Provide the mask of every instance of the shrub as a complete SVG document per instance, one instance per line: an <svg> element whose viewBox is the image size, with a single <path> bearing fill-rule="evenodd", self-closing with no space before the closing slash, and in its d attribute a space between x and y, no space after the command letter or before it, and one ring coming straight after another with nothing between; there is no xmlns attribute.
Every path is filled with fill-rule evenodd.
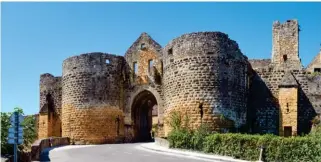
<svg viewBox="0 0 321 162"><path fill-rule="evenodd" d="M180 129L182 126L182 121L180 113L176 111L172 111L169 115L169 120L167 122L174 132L174 130L176 130Z"/></svg>
<svg viewBox="0 0 321 162"><path fill-rule="evenodd" d="M209 153L238 158L246 160L258 160L260 153L260 147L264 145L264 161L280 161L285 162L289 161L293 162L298 161L321 161L321 140L313 136L298 137L294 137L288 138L271 135L253 135L232 133L220 134L219 133L213 134L204 134L200 136L201 133L196 131L195 132L178 130L170 133L168 139L170 143L170 147L186 149L191 149L203 151Z"/></svg>
<svg viewBox="0 0 321 162"><path fill-rule="evenodd" d="M177 129L177 130L170 131L172 132L168 135L168 140L171 148L191 149L193 146L191 140L191 139L193 136L192 132L185 129Z"/></svg>
<svg viewBox="0 0 321 162"><path fill-rule="evenodd" d="M194 133L192 137L192 143L193 147L191 147L195 150L201 151L202 150L205 137L211 134L210 127L206 124L202 124Z"/></svg>
<svg viewBox="0 0 321 162"><path fill-rule="evenodd" d="M212 133L207 125L202 125L198 129L193 131L188 128L188 118L185 114L185 123L184 125L181 116L179 112L173 112L170 117L169 123L172 129L168 136L168 140L172 148L190 149L226 156L230 156L241 159L255 161L259 159L261 145L264 147L263 157L264 161L300 162L302 161L317 162L321 161L321 125L316 125L312 132L306 136L291 137L287 138L268 134L264 135L254 135L234 133L227 133L223 134L217 133Z"/></svg>
<svg viewBox="0 0 321 162"><path fill-rule="evenodd" d="M171 113L170 111L169 117L166 121L167 123L173 131L176 130L187 130L185 131L189 130L189 120L190 120L187 114L184 115L184 116L180 113L182 112L176 111L172 111Z"/></svg>

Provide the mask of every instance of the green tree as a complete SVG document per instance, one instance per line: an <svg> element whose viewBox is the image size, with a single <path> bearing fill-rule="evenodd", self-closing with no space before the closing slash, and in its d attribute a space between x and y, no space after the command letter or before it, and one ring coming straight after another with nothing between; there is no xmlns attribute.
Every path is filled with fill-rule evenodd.
<svg viewBox="0 0 321 162"><path fill-rule="evenodd" d="M8 130L11 125L10 124L10 119L11 113L1 112L1 154L12 154L13 152L13 146L9 144L8 144L7 140L8 134Z"/></svg>
<svg viewBox="0 0 321 162"><path fill-rule="evenodd" d="M22 125L24 133L24 142L23 144L19 146L19 150L28 149L30 148L32 143L36 140L37 136L36 132L36 120L34 116L26 116L23 122L22 121ZM1 112L1 154L12 154L13 152L13 146L12 144L8 144L7 140L8 138L8 130L10 126L11 128L10 117L12 114L12 112ZM24 115L23 109L16 107L15 109L14 107L14 112L18 112L19 114Z"/></svg>
<svg viewBox="0 0 321 162"><path fill-rule="evenodd" d="M32 144L37 138L36 121L36 119L34 115L30 115L32 116L26 116L22 124L24 133L24 144L21 146L24 146L20 149L24 149L26 150L30 149Z"/></svg>

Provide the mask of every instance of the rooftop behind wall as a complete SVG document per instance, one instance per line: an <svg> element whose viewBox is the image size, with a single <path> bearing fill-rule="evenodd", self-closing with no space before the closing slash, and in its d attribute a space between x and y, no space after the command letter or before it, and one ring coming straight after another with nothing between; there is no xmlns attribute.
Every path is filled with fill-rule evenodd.
<svg viewBox="0 0 321 162"><path fill-rule="evenodd" d="M253 69L261 69L266 68L270 65L271 61L271 59L250 59L248 60L251 65Z"/></svg>
<svg viewBox="0 0 321 162"><path fill-rule="evenodd" d="M321 48L320 51L318 54L319 55L316 55L312 61L307 67L307 71L312 72L314 72L315 68L320 68L321 70Z"/></svg>

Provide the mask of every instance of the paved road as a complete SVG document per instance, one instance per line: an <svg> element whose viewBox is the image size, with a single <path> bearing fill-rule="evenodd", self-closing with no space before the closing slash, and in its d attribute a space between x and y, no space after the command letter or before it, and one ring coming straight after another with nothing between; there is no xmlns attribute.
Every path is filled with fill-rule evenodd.
<svg viewBox="0 0 321 162"><path fill-rule="evenodd" d="M148 150L141 148L139 143L134 144L111 144L91 146L67 146L53 149L46 153L41 156L41 161L64 162L164 162L162 161L171 162L200 162L209 161L211 160L199 159L190 157L186 157L157 152Z"/></svg>

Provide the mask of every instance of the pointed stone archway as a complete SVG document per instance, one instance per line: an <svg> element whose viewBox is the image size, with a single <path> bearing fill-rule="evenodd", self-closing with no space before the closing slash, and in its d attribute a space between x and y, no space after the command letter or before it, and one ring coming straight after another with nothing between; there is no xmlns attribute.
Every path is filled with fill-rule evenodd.
<svg viewBox="0 0 321 162"><path fill-rule="evenodd" d="M144 142L151 141L152 139L151 133L152 125L152 113L153 107L158 104L157 103L156 97L149 91L145 90L136 95L135 97L131 107L132 112L131 113L132 120L134 123L134 140L137 142Z"/></svg>

